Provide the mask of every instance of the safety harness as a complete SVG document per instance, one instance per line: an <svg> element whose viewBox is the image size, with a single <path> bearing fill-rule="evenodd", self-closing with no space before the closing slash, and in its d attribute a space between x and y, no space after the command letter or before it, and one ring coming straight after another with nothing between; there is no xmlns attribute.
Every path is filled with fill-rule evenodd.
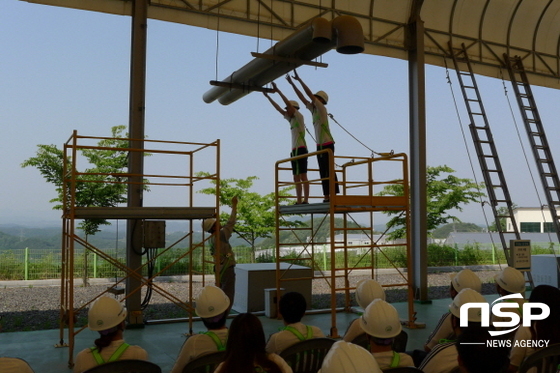
<svg viewBox="0 0 560 373"><path fill-rule="evenodd" d="M225 351L226 347L225 343L223 343L220 339L215 333L211 331L206 331L208 332L201 332L201 334L204 334L208 336L213 340L217 347L218 351ZM227 339L226 337L226 341L227 343Z"/></svg>
<svg viewBox="0 0 560 373"><path fill-rule="evenodd" d="M109 358L106 362L100 354L98 347L91 347L92 354L94 358L98 365L111 362L116 361L120 358L125 351L130 345L126 343L122 343L117 349Z"/></svg>
<svg viewBox="0 0 560 373"><path fill-rule="evenodd" d="M394 351L391 352L393 352L393 356L389 367L391 368L395 368L399 366L400 360L400 354Z"/></svg>
<svg viewBox="0 0 560 373"><path fill-rule="evenodd" d="M301 333L295 328L291 326L287 326L282 329L292 333L301 341L308 340L306 339L311 339L313 336L313 332L311 326L307 325L306 327L307 331L307 335L305 336Z"/></svg>

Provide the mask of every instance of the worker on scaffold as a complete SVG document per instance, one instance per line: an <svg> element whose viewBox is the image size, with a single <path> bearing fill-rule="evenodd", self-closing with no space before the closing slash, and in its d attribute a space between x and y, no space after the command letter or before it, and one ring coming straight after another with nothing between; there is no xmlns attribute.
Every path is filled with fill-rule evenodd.
<svg viewBox="0 0 560 373"><path fill-rule="evenodd" d="M328 101L328 95L323 91L319 91L314 94L302 80L298 75L295 69L293 79L298 80L310 100L308 100L296 86L291 77L287 74L286 78L293 88L299 98L312 113L313 123L315 135L315 139L317 144L317 151L327 149L331 149L334 157L334 146L335 142L330 131L327 111L325 107ZM323 202L330 202L330 187L329 156L328 152L317 154L320 175L322 180L322 186L324 198ZM337 181L336 172L335 174L335 194L339 194L339 187Z"/></svg>
<svg viewBox="0 0 560 373"><path fill-rule="evenodd" d="M288 100L284 94L279 90L276 84L272 82L273 91L279 94L286 105L284 109L279 105L265 92L263 93L277 111L290 123L290 127L292 138L292 150L289 157L296 157L302 155L308 154L308 151L305 139L305 125L303 116L299 111L299 105L296 101ZM308 204L309 192L309 187L307 173L308 157L304 157L297 160L291 161L293 178L295 185L297 199L295 204Z"/></svg>
<svg viewBox="0 0 560 373"><path fill-rule="evenodd" d="M230 300L230 306L226 312L226 316L233 304L235 292L235 265L236 263L234 253L230 244L229 240L233 232L236 221L238 197L234 196L231 201L231 214L226 224L222 226L219 233L220 243L220 257L216 259L215 239L216 219L210 218L203 220L202 225L203 230L211 234L210 245L211 254L215 257L216 263L219 259L219 274L216 270L218 266L214 266L216 281L219 282L220 287Z"/></svg>

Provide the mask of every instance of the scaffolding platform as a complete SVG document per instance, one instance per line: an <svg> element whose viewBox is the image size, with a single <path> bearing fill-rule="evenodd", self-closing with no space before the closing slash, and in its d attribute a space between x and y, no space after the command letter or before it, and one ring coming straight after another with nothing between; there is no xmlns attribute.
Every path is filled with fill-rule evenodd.
<svg viewBox="0 0 560 373"><path fill-rule="evenodd" d="M330 299L331 324L330 337L339 338L336 323L336 314L341 308L337 303L337 295L344 294L344 308L348 313L352 310L350 292L355 291L357 284L356 276L351 276L352 272L368 273L375 279L376 259L387 248L400 247L407 255L407 271L397 271L404 279L398 284L388 284L383 286L402 286L407 288L408 296L408 314L404 324L411 328L422 327L415 323L416 318L414 310L412 282L409 278L411 271L410 238L402 242L380 243L373 238L373 213L390 212L403 214L407 232L409 221L409 187L407 158L405 154L385 154L377 158L363 157L334 156L329 148L316 152L283 160L276 162L276 255L277 261L276 280L277 294L293 280L286 275L290 267L297 264L306 266L312 269L309 280L318 279L327 283L331 290ZM310 175L319 175L319 170L308 167L308 182L311 191L320 189L324 182L328 182L331 191L335 190L335 183L339 185L340 193L332 194L328 202L315 203L312 201L323 201L322 193L309 193L309 204L296 204L290 203L295 197L289 195L285 188L295 187L303 182L293 182L290 163L306 156L312 159L320 153L329 153L329 179L314 179ZM310 217L309 226L293 224L296 215ZM355 233L367 238L358 247L352 243ZM281 251L291 247L298 248L296 254L283 257ZM349 258L358 248L361 252L355 263L351 264ZM356 223L356 214L368 217L368 223ZM317 233L324 229L327 225L329 230L328 237L324 238Z"/></svg>

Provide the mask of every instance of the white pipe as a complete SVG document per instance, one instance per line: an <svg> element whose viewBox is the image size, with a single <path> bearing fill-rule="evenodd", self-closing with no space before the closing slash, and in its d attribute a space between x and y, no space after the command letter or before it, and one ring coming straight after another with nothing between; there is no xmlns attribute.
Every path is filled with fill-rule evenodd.
<svg viewBox="0 0 560 373"><path fill-rule="evenodd" d="M336 46L343 53L358 53L363 51L363 32L359 23L354 17L346 16L340 16L329 22L323 18L315 19L272 47L264 53L274 56L296 58L302 61L302 63L291 63L260 58L254 59L222 81L226 83L233 83L250 87L260 87L287 73L297 67L302 65L304 61L309 61L327 52L335 46L337 40L354 43L350 46ZM249 89L232 88L217 86L212 88L203 95L203 99L206 103L210 103L218 99L221 104L227 105L250 93ZM346 35L349 33L358 34L358 36ZM361 41L361 50L359 44Z"/></svg>

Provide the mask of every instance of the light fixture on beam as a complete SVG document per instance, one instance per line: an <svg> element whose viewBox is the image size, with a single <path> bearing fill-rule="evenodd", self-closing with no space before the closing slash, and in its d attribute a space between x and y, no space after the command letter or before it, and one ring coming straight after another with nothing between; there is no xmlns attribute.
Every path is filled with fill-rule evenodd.
<svg viewBox="0 0 560 373"><path fill-rule="evenodd" d="M262 91L262 87L298 67L304 64L321 65L311 61L335 47L339 53L348 54L356 54L364 51L364 37L361 25L356 18L344 15L335 18L331 21L321 18L316 18L267 50L262 54L256 54L256 58L220 82L211 82L214 86L203 95L203 99L207 104L217 100L223 105L227 105L254 91Z"/></svg>

